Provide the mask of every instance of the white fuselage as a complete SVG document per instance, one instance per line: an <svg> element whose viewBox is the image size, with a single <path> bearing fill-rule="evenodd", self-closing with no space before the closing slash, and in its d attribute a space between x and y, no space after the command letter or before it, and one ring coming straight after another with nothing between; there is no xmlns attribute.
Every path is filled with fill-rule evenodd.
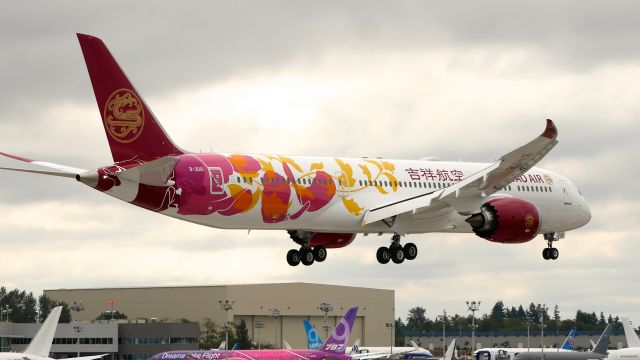
<svg viewBox="0 0 640 360"><path fill-rule="evenodd" d="M384 233L472 232L471 226L465 222L468 214L462 215L446 204L425 213L418 212L401 214L391 227L380 222L361 226L364 213L370 208L438 190L451 185L485 168L491 164L462 162L392 160L361 158L288 157L260 155L242 155L260 161L260 169L250 174L234 171L223 183L210 185L220 187L214 191L229 194L245 191L252 194L254 204L251 209L231 215L222 215L218 212L204 215L179 214L178 206L172 206L159 212L172 217L212 227L231 229L295 229L321 232ZM472 204L463 204L468 208L479 209L483 203L494 198L513 197L529 201L537 207L540 215L540 226L537 233L563 232L585 225L590 219L590 211L587 203L574 184L563 176L541 168L535 167L509 185L488 197L468 199ZM319 171L327 175L335 188L327 203L315 211L304 211L305 203L299 195L299 190L310 187ZM275 187L268 181L279 181L264 177L267 170L282 176L284 183L277 184L288 202L288 208L280 221L267 223L264 219L265 207L271 206L267 194L267 187ZM130 203L138 194L138 183L123 181L121 185L112 188L104 192ZM213 167L203 163L202 169L195 167L213 177ZM172 191L180 195L181 190L178 182ZM202 154L182 155L196 159ZM294 219L292 214L303 213ZM229 153L219 155L230 157ZM316 193L311 196L325 195Z"/></svg>

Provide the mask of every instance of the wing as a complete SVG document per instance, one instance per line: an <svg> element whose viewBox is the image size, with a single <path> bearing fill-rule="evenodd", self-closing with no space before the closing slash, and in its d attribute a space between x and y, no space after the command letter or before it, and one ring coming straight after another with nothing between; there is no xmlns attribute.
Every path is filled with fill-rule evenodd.
<svg viewBox="0 0 640 360"><path fill-rule="evenodd" d="M86 170L76 168L58 164L30 159L6 153L0 151L0 155L12 159L24 162L30 164L40 166L49 170L37 170L21 168L5 167L0 167L0 169L5 170L33 173L55 176L75 178L76 175L82 173L86 172Z"/></svg>
<svg viewBox="0 0 640 360"><path fill-rule="evenodd" d="M489 196L510 183L530 169L542 159L557 143L557 130L552 120L547 119L546 127L543 133L528 143L502 156L498 161L484 169L463 179L459 182L446 188L371 208L365 214L361 223L363 227L369 224L405 213L410 212L428 211L430 207L437 205L443 202L463 213L470 210L458 206L465 202L459 200L479 199Z"/></svg>

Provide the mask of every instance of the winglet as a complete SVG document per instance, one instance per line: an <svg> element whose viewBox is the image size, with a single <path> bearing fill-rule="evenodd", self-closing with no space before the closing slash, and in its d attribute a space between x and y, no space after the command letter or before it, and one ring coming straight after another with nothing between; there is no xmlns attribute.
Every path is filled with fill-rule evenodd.
<svg viewBox="0 0 640 360"><path fill-rule="evenodd" d="M558 133L557 129L554 123L551 119L546 119L547 122L545 130L540 136L544 137L551 139L555 139L557 137Z"/></svg>

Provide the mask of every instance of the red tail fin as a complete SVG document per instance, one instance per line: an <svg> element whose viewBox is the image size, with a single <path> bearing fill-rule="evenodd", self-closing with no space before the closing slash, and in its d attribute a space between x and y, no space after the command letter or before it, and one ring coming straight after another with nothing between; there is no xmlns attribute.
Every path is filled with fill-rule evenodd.
<svg viewBox="0 0 640 360"><path fill-rule="evenodd" d="M133 159L147 161L169 155L178 155L184 153L170 139L147 105L121 69L105 45L99 38L82 34L77 34L89 74L114 161L119 162Z"/></svg>

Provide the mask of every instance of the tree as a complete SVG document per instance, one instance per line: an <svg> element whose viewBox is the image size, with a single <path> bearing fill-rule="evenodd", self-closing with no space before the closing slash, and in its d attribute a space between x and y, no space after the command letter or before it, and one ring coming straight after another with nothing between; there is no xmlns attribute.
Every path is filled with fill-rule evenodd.
<svg viewBox="0 0 640 360"><path fill-rule="evenodd" d="M215 323L209 318L205 318L200 324L200 330L199 349L211 349L215 348L214 344L221 341L219 338L218 334L215 329L216 327Z"/></svg>
<svg viewBox="0 0 640 360"><path fill-rule="evenodd" d="M404 346L405 332L406 325L403 323L400 317L399 318L395 320L395 346Z"/></svg>
<svg viewBox="0 0 640 360"><path fill-rule="evenodd" d="M241 318L241 322L238 326L237 325L235 330L236 334L236 340L240 345L240 349L250 349L252 344L251 340L249 336L248 331L245 320Z"/></svg>
<svg viewBox="0 0 640 360"><path fill-rule="evenodd" d="M558 336L559 332L559 327L560 317L559 308L557 304L555 304L553 312L553 315L555 323L556 332L556 336Z"/></svg>
<svg viewBox="0 0 640 360"><path fill-rule="evenodd" d="M53 308L57 306L63 306L61 314L59 319L59 323L69 323L71 320L71 315L69 307L65 302L60 301L56 301L43 294L38 298L38 302L40 310L40 322L44 322L47 317Z"/></svg>
<svg viewBox="0 0 640 360"><path fill-rule="evenodd" d="M94 319L96 320L115 320L128 319L127 315L116 310L110 310L109 313L105 312L102 312L99 316Z"/></svg>
<svg viewBox="0 0 640 360"><path fill-rule="evenodd" d="M410 309L408 314L406 326L407 330L419 332L420 331L427 331L427 319L425 315L426 309L418 306Z"/></svg>

